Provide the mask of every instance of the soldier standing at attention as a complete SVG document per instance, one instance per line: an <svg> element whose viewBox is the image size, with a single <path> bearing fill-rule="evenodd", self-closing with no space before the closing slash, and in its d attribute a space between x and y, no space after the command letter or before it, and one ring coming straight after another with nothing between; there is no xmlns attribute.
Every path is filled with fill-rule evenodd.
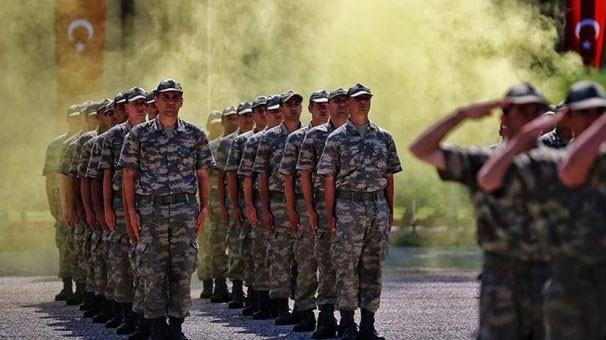
<svg viewBox="0 0 606 340"><path fill-rule="evenodd" d="M203 282L203 288L199 299L208 299L212 297L213 289L212 263L211 250L211 238L212 230L215 226L213 211L217 215L216 203L217 201L217 189L216 172L213 168L210 173L210 186L209 209L208 220L204 230L200 234L199 240L200 246L200 263L197 269L197 275L199 280ZM212 152L216 152L216 148L218 139L223 133L223 128L221 120L221 112L215 110L207 117L206 129L208 132L209 145Z"/></svg>
<svg viewBox="0 0 606 340"><path fill-rule="evenodd" d="M213 226L211 235L212 271L215 282L214 292L211 298L211 303L221 303L230 301L230 295L227 288L226 278L229 274L229 259L225 252L228 247L228 234L231 227L227 207L229 203L226 196L226 189L227 183L224 168L228 152L238 127L237 111L235 107L231 106L223 110L222 115L222 122L224 130L223 136L217 140L217 146L213 153L216 163L217 188L216 195L216 200L218 204L218 209L212 209L218 216L212 220L217 222Z"/></svg>
<svg viewBox="0 0 606 340"><path fill-rule="evenodd" d="M307 126L297 130L289 135L284 148L284 153L280 165L280 172L284 177L284 189L288 219L295 238L294 247L294 258L297 265L297 271L295 295L295 302L301 321L292 329L296 332L305 332L314 331L316 326L314 311L316 304L315 296L317 288L317 260L314 254L315 240L315 229L310 229L309 216L305 204L300 178L296 174L296 167L302 142L307 131L316 126L326 123L328 116L328 93L324 90L317 90L310 97L308 109L312 117L311 121Z"/></svg>
<svg viewBox="0 0 606 340"><path fill-rule="evenodd" d="M332 132L327 139L325 147L318 166L318 174L325 177L325 202L329 225L335 238L333 258L337 272L337 304L341 314L341 322L343 329L343 339L355 339L357 335L357 328L354 322L354 311L360 306L361 312L360 339L383 339L374 328L374 314L379 309L382 280L382 267L389 248L389 237L393 215L394 174L403 170L391 134L368 120L372 94L370 89L360 84L356 84L348 90L350 118L346 123Z"/></svg>
<svg viewBox="0 0 606 340"><path fill-rule="evenodd" d="M280 95L266 97L261 96L257 98L253 104L253 118L257 127L266 124L265 128L254 134L246 140L238 172L239 175L244 177L244 192L246 208L246 214L252 228L252 243L251 256L253 260L254 270L253 284L255 291L258 311L252 314L254 320L264 320L276 317L272 302L269 297L270 282L269 247L271 234L263 222L261 205L258 190L258 179L253 169L260 138L266 131L280 124L282 120L279 105Z"/></svg>
<svg viewBox="0 0 606 340"><path fill-rule="evenodd" d="M150 90L152 91L148 92L145 100L145 107L144 111L146 112L147 116L147 120L152 120L156 118L158 114L158 110L155 104L155 90Z"/></svg>
<svg viewBox="0 0 606 340"><path fill-rule="evenodd" d="M227 176L229 197L232 204L232 217L239 232L237 247L242 269L243 278L246 283L248 290L246 299L247 303L247 309L242 312L246 315L252 315L256 310L251 308L251 301L254 297L254 291L252 287L252 280L253 273L251 253L251 226L248 220L243 218L242 211L245 207L243 191L243 183L238 176L237 172L241 161L242 153L245 142L248 138L258 131L255 126L255 122L252 116L252 103L246 102L240 104L238 108L239 129L240 133L233 141L227 159L225 169ZM241 286L242 282L237 283L239 284L234 283L234 291L229 308L235 309L244 307L243 302L243 295L240 289L236 289L236 285Z"/></svg>
<svg viewBox="0 0 606 340"><path fill-rule="evenodd" d="M79 111L80 107L77 105L71 105L67 111L67 117L68 131L52 140L47 147L44 165L42 173L45 178L45 188L50 212L55 220L55 239L56 245L59 251L59 266L58 277L63 281L63 288L55 297L55 301L65 301L72 297L73 293L72 286L71 257L71 253L69 245L71 237L71 227L64 221L61 206L61 199L59 193L59 176L57 172L57 168L66 140L78 132L79 128Z"/></svg>
<svg viewBox="0 0 606 340"><path fill-rule="evenodd" d="M191 305L191 276L197 267L198 255L197 235L204 226L208 208L209 182L209 169L215 165L205 133L195 125L179 119L178 114L183 102L183 90L179 83L171 79L161 81L157 88L155 101L160 114L154 120L135 126L127 136L120 156L119 165L123 170L123 183L128 214L135 239L145 244L146 248L141 256L142 264L144 268L146 293L144 302L145 318L152 320L152 340L163 339L167 336L174 339L183 339L182 325ZM198 191L200 203L195 199ZM168 315L169 321L168 328L165 321Z"/></svg>
<svg viewBox="0 0 606 340"><path fill-rule="evenodd" d="M293 273L294 253L294 234L289 224L284 197L284 177L279 171L287 136L301 127L300 117L302 109L302 95L289 90L280 97L280 110L282 114L283 122L279 125L268 130L261 136L253 169L259 175L259 189L264 223L273 235L271 243L270 274L270 297L276 301L278 316L275 322L276 325L287 325L294 324L295 318L290 313L288 300L291 292L291 281Z"/></svg>
<svg viewBox="0 0 606 340"><path fill-rule="evenodd" d="M320 310L317 329L312 335L312 339L323 339L336 337L337 329L334 313L337 296L336 287L336 274L331 253L331 234L328 224L324 200L324 184L321 176L316 176L316 170L328 136L331 132L345 123L349 117L349 110L347 92L344 88L337 88L328 95L328 106L330 114L330 120L326 123L318 126L307 131L300 150L297 165L297 170L301 180L302 189L305 200L307 213L309 214L309 228L315 231L315 257L317 261L319 270L317 303ZM303 224L299 227L308 227Z"/></svg>

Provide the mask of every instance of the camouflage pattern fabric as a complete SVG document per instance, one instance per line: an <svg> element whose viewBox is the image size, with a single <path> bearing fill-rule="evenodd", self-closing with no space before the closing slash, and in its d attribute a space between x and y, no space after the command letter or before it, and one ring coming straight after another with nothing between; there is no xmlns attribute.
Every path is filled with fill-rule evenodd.
<svg viewBox="0 0 606 340"><path fill-rule="evenodd" d="M99 245L101 237L100 231L96 231L85 234L88 236L86 246L85 245L86 256L84 260L84 264L86 265L86 291L98 294L97 291L95 276L96 272L95 263L95 254Z"/></svg>
<svg viewBox="0 0 606 340"><path fill-rule="evenodd" d="M309 218L306 207L306 202L302 199L298 199L296 203L299 216L299 227L295 235L294 250L294 258L297 265L297 275L295 289L295 301L299 311L311 310L316 308L316 293L318 286L317 272L318 264L314 251L315 247L315 232L310 229L309 224Z"/></svg>
<svg viewBox="0 0 606 340"><path fill-rule="evenodd" d="M129 303L133 302L134 293L133 276L133 269L130 258L130 241L129 236L119 233L115 233L111 245L109 256L112 263L113 263L111 276L115 284L114 289L114 301L121 303ZM125 229L125 216L122 196L114 192L113 203L113 207L116 217L117 224L120 223L122 228Z"/></svg>
<svg viewBox="0 0 606 340"><path fill-rule="evenodd" d="M253 260L254 275L253 276L253 285L256 290L261 291L270 291L270 257L269 248L272 236L267 227L263 222L263 217L260 200L256 200L255 205L257 216L257 224L252 229L251 234L252 232L251 256Z"/></svg>
<svg viewBox="0 0 606 340"><path fill-rule="evenodd" d="M310 126L306 126L293 132L287 137L279 167L279 173L284 176L286 175L290 175L294 176L295 182L295 194L302 194L302 187L300 179L296 172L296 167L302 143L306 133L310 128Z"/></svg>
<svg viewBox="0 0 606 340"><path fill-rule="evenodd" d="M94 272L94 280L95 294L100 295L104 295L107 282L107 268L105 260L106 251L108 246L107 242L104 242L104 232L99 229L101 229L100 225L97 225L97 231L93 234L93 238L91 240L91 250L92 264Z"/></svg>
<svg viewBox="0 0 606 340"><path fill-rule="evenodd" d="M140 239L138 243L129 243L129 257L133 274L133 311L137 313L144 314L145 283L144 278L144 273L142 265L142 260L149 241L145 241Z"/></svg>
<svg viewBox="0 0 606 340"><path fill-rule="evenodd" d="M75 282L80 283L86 282L88 265L87 265L90 248L90 231L84 222L81 222L72 227L72 246L71 244L72 255L71 260L72 276Z"/></svg>
<svg viewBox="0 0 606 340"><path fill-rule="evenodd" d="M81 149L81 153L79 159L77 163L75 177L82 178L86 177L88 167L91 157L93 151L93 147L97 138L96 132L94 130L94 134L86 135L91 137L82 145Z"/></svg>
<svg viewBox="0 0 606 340"><path fill-rule="evenodd" d="M210 218L208 218L203 231L201 231L198 239L199 247L199 265L196 271L198 279L201 281L209 280L213 278L211 273L211 257L210 253L211 241L210 235L211 237L212 222Z"/></svg>
<svg viewBox="0 0 606 340"><path fill-rule="evenodd" d="M73 152L72 157L69 163L68 174L75 177L84 177L84 172L78 173L78 171L86 170L92 149L92 143L90 143L85 150L83 150L85 144L98 135L98 129L96 129L83 134L73 142L75 148Z"/></svg>
<svg viewBox="0 0 606 340"><path fill-rule="evenodd" d="M112 171L112 189L119 192L122 190L122 171L118 164L120 155L126 135L131 131L132 125L127 121L113 127L106 132L107 136L102 146L101 159L98 166L103 170L108 170Z"/></svg>
<svg viewBox="0 0 606 340"><path fill-rule="evenodd" d="M253 188L258 191L258 179L254 171L254 163L256 158L259 142L262 135L268 130L264 128L264 130L257 132L247 139L245 143L241 160L238 170L238 175L243 176L254 176Z"/></svg>
<svg viewBox="0 0 606 340"><path fill-rule="evenodd" d="M202 245L201 249L202 257L207 252L210 258L208 262L208 268L210 275L213 279L224 279L227 277L228 263L228 257L226 253L227 245L227 228L223 222L219 210L219 203L217 194L218 184L217 169L212 169L210 176L211 192L209 200L209 208L211 213L209 217L210 223L205 228L205 233L209 233L209 247L206 251ZM218 153L218 149L222 138L220 137L211 141L209 144L211 151L216 160ZM204 267L207 265L201 258L200 267ZM198 273L200 275L205 275Z"/></svg>
<svg viewBox="0 0 606 340"><path fill-rule="evenodd" d="M103 169L100 168L101 155L103 144L107 137L107 132L105 132L92 139L91 140L93 144L88 165L86 166L86 170L83 176L95 180L103 180ZM102 188L102 181L101 186Z"/></svg>
<svg viewBox="0 0 606 340"><path fill-rule="evenodd" d="M76 150L76 146L75 142L85 131L79 131L79 132L68 138L64 141L62 149L56 171L61 174L67 176L69 173L69 168L71 160L73 155Z"/></svg>
<svg viewBox="0 0 606 340"><path fill-rule="evenodd" d="M290 298L292 289L291 284L293 272L294 254L294 235L289 224L285 202L281 199L270 199L270 210L273 216L274 228L269 245L270 275L270 296L272 299L285 298Z"/></svg>
<svg viewBox="0 0 606 340"><path fill-rule="evenodd" d="M316 172L319 164L320 158L323 152L327 137L335 128L331 121L312 128L307 131L301 145L297 162L296 169L300 171L311 171L315 190L323 191L324 185L322 176L317 176Z"/></svg>
<svg viewBox="0 0 606 340"><path fill-rule="evenodd" d="M287 129L286 124L282 123L279 125L267 130L260 137L257 153L254 163L253 170L258 173L266 173L268 177L268 181L269 191L284 192L283 184L284 182L284 177L280 172L280 165L284 150L287 138L291 132Z"/></svg>

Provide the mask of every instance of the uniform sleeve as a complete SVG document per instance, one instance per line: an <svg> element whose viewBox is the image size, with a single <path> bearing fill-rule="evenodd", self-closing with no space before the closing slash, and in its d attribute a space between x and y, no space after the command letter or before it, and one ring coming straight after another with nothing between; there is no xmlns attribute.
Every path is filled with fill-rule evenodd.
<svg viewBox="0 0 606 340"><path fill-rule="evenodd" d="M279 172L284 175L296 175L296 167L299 151L299 136L293 133L287 137L285 146L283 156L280 163Z"/></svg>
<svg viewBox="0 0 606 340"><path fill-rule="evenodd" d="M71 155L73 151L72 144L68 144L64 146L64 147L60 157L60 160L57 166L57 172L62 174L66 176L69 175L69 166L71 158Z"/></svg>
<svg viewBox="0 0 606 340"><path fill-rule="evenodd" d="M79 179L80 178L86 177L87 168L90 161L91 156L90 149L90 143L86 143L81 149L79 160L78 162L76 175Z"/></svg>
<svg viewBox="0 0 606 340"><path fill-rule="evenodd" d="M76 176L78 175L78 171L79 163L81 158L81 154L83 149L83 144L81 144L82 140L78 140L75 144L75 149L72 155L69 165L69 169L68 171L71 175Z"/></svg>
<svg viewBox="0 0 606 340"><path fill-rule="evenodd" d="M53 143L52 143L48 145L46 150L44 163L42 173L43 176L47 176L53 172L57 169L52 169L52 164L51 166L52 159L53 147L54 147Z"/></svg>
<svg viewBox="0 0 606 340"><path fill-rule="evenodd" d="M388 135L387 146L387 166L386 170L388 174L389 173L393 174L401 172L403 169L397 152L395 143L391 135Z"/></svg>
<svg viewBox="0 0 606 340"><path fill-rule="evenodd" d="M237 171L239 166L239 161L241 160L242 150L242 145L246 139L242 138L236 138L232 144L228 154L226 163L225 167L225 171Z"/></svg>
<svg viewBox="0 0 606 340"><path fill-rule="evenodd" d="M88 164L85 176L86 177L94 179L99 179L100 175L99 169L100 157L100 148L99 143L94 143L91 154L90 160Z"/></svg>
<svg viewBox="0 0 606 340"><path fill-rule="evenodd" d="M216 155L215 157L216 167L223 170L226 168L225 167L230 146L230 142L228 139L230 138L225 138L221 140L217 149Z"/></svg>
<svg viewBox="0 0 606 340"><path fill-rule="evenodd" d="M205 133L202 131L201 136L196 144L196 170L206 168L206 169L215 167L215 162L214 158L210 149L209 143Z"/></svg>
<svg viewBox="0 0 606 340"><path fill-rule="evenodd" d="M114 163L114 158L112 146L113 144L113 135L109 134L104 140L103 144L101 148L100 159L99 164L99 168L105 170L105 169L113 171Z"/></svg>
<svg viewBox="0 0 606 340"><path fill-rule="evenodd" d="M459 182L470 187L477 187L477 174L487 159L488 155L473 148L445 147L442 150L446 164L446 170L438 170L439 175L442 180Z"/></svg>
<svg viewBox="0 0 606 340"><path fill-rule="evenodd" d="M253 169L254 161L257 151L255 138L249 138L246 142L244 146L243 152L238 171L238 174L242 176L253 176L254 172Z"/></svg>
<svg viewBox="0 0 606 340"><path fill-rule="evenodd" d="M122 147L118 163L120 168L128 168L137 171L139 170L140 164L139 156L140 152L140 142L138 136L135 132L137 130L131 130L131 132L126 135L124 143Z"/></svg>
<svg viewBox="0 0 606 340"><path fill-rule="evenodd" d="M305 136L301 145L297 162L296 169L300 171L315 171L315 163L314 165L315 156L313 138L311 133L307 133Z"/></svg>
<svg viewBox="0 0 606 340"><path fill-rule="evenodd" d="M317 173L320 175L336 175L338 171L340 166L339 157L339 147L337 139L334 135L329 135L327 140L319 162L318 167Z"/></svg>
<svg viewBox="0 0 606 340"><path fill-rule="evenodd" d="M254 164L253 169L254 172L265 173L270 173L270 160L271 154L268 139L267 137L268 133L265 133L260 139Z"/></svg>

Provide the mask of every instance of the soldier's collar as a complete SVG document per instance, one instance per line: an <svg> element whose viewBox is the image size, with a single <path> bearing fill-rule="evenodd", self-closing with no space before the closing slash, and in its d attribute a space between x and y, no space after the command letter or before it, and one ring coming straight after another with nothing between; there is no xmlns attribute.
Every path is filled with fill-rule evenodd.
<svg viewBox="0 0 606 340"><path fill-rule="evenodd" d="M131 123L127 120L126 119L125 126L129 132L132 128L132 124L129 124Z"/></svg>
<svg viewBox="0 0 606 340"><path fill-rule="evenodd" d="M280 130L282 134L286 134L287 135L291 133L286 126L283 120L282 123L280 125ZM298 127L294 130L293 131L293 132L301 128L302 126L301 122L299 121Z"/></svg>
<svg viewBox="0 0 606 340"><path fill-rule="evenodd" d="M346 123L346 127L349 132L357 132L356 125L348 118L347 122ZM369 132L371 131L375 131L377 130L377 126L369 120L368 126Z"/></svg>
<svg viewBox="0 0 606 340"><path fill-rule="evenodd" d="M153 124L154 128L156 131L160 131L164 129L164 128L159 118L159 116L157 116L154 120ZM186 131L185 130L185 125L181 119L179 118L178 117L176 124L176 126L175 131L182 132Z"/></svg>

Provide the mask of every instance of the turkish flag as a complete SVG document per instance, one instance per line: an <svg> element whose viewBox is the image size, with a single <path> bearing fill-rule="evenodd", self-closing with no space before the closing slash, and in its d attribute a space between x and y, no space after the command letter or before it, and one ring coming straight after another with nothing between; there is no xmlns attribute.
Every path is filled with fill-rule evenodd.
<svg viewBox="0 0 606 340"><path fill-rule="evenodd" d="M69 105L81 102L88 99L96 100L100 98L103 88L103 64L105 40L106 0L56 0L57 19L56 24L56 41L57 85L58 93L57 100L58 108L57 112L64 117L64 113Z"/></svg>
<svg viewBox="0 0 606 340"><path fill-rule="evenodd" d="M567 49L577 51L581 56L585 65L600 68L604 66L605 57L604 50L605 29L606 21L606 0L568 0L566 22L566 43Z"/></svg>

